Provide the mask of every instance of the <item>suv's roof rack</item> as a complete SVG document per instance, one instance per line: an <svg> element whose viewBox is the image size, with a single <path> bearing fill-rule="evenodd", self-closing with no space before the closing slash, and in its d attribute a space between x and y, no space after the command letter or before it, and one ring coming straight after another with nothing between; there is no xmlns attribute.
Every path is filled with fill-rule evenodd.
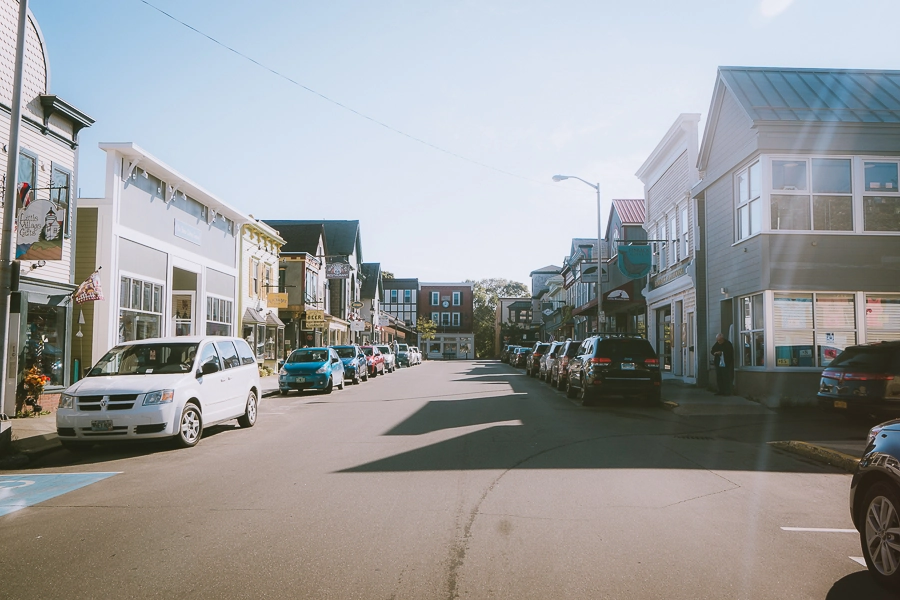
<svg viewBox="0 0 900 600"><path fill-rule="evenodd" d="M606 332L600 331L602 332L592 332L590 337L619 338L633 338L646 339L646 336L640 333L612 331Z"/></svg>

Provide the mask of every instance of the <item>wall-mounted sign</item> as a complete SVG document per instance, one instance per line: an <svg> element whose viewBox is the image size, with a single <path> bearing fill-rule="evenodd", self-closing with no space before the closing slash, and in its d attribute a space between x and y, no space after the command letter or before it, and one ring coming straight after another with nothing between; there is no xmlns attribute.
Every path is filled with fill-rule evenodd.
<svg viewBox="0 0 900 600"><path fill-rule="evenodd" d="M612 291L607 295L606 300L615 301L629 301L630 297L626 291L621 289L617 289Z"/></svg>
<svg viewBox="0 0 900 600"><path fill-rule="evenodd" d="M202 238L201 231L197 228L183 222L177 219L174 219L174 234L175 236L200 246L202 243Z"/></svg>
<svg viewBox="0 0 900 600"><path fill-rule="evenodd" d="M280 309L288 307L288 293L268 293L266 300L268 307L273 308L278 308Z"/></svg>
<svg viewBox="0 0 900 600"><path fill-rule="evenodd" d="M351 268L349 263L328 263L325 268L326 274L326 278L331 279L348 279L350 274Z"/></svg>
<svg viewBox="0 0 900 600"><path fill-rule="evenodd" d="M305 316L304 320L306 325L306 329L325 328L325 319L324 310L305 310Z"/></svg>

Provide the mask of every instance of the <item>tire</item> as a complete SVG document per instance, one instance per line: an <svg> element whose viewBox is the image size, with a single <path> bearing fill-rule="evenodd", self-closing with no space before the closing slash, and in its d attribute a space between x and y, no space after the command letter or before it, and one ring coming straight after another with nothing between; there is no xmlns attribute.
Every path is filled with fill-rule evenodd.
<svg viewBox="0 0 900 600"><path fill-rule="evenodd" d="M278 391L279 395L287 395L289 391L290 390L280 389Z"/></svg>
<svg viewBox="0 0 900 600"><path fill-rule="evenodd" d="M82 454L91 451L93 447L93 444L85 442L81 442L65 440L59 440L62 447L67 450L75 454Z"/></svg>
<svg viewBox="0 0 900 600"><path fill-rule="evenodd" d="M187 403L184 408L178 424L178 432L175 436L175 442L178 447L183 448L189 448L197 445L202 435L202 416L199 407L192 403Z"/></svg>
<svg viewBox="0 0 900 600"><path fill-rule="evenodd" d="M255 392L251 390L248 396L244 414L238 418L238 423L241 428L249 428L254 426L258 415L258 400Z"/></svg>
<svg viewBox="0 0 900 600"><path fill-rule="evenodd" d="M368 381L369 377L367 369L362 377L362 381Z"/></svg>
<svg viewBox="0 0 900 600"><path fill-rule="evenodd" d="M872 576L879 584L895 590L900 589L900 537L896 532L900 525L900 492L895 485L883 481L875 484L866 492L863 505L862 526L860 539L865 561ZM885 558L889 559L886 565Z"/></svg>
<svg viewBox="0 0 900 600"><path fill-rule="evenodd" d="M343 374L341 376L340 383L338 384L338 388L339 390L343 390L345 385Z"/></svg>
<svg viewBox="0 0 900 600"><path fill-rule="evenodd" d="M359 370L355 371L354 376L351 382L354 386L360 384L361 380L361 379L360 375L358 371Z"/></svg>
<svg viewBox="0 0 900 600"><path fill-rule="evenodd" d="M567 398L576 398L577 390L572 386L569 378L567 377L565 385L565 392Z"/></svg>
<svg viewBox="0 0 900 600"><path fill-rule="evenodd" d="M333 390L334 386L334 384L333 377L329 377L328 383L326 387L320 391L320 393L325 394L331 394Z"/></svg>

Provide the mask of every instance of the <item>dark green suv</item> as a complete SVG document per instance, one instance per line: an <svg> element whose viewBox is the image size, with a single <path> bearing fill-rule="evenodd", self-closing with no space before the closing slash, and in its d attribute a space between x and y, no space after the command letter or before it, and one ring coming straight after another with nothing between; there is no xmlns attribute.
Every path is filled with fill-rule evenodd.
<svg viewBox="0 0 900 600"><path fill-rule="evenodd" d="M599 334L583 341L576 356L570 360L565 384L567 396L571 398L578 396L584 405L590 405L601 398L614 397L638 398L656 404L661 400L661 375L658 356L649 341L635 334Z"/></svg>

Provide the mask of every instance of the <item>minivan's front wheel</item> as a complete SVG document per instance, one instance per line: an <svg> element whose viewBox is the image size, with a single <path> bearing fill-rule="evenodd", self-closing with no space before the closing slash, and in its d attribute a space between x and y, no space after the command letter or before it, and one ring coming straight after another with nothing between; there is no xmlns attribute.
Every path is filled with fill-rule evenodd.
<svg viewBox="0 0 900 600"><path fill-rule="evenodd" d="M864 503L864 522L860 534L865 561L874 578L882 585L896 589L900 587L900 511L900 494L894 486L886 482L878 482L866 493Z"/></svg>
<svg viewBox="0 0 900 600"><path fill-rule="evenodd" d="M243 428L253 427L257 419L258 411L258 400L255 392L251 390L248 396L244 415L238 418L238 424Z"/></svg>
<svg viewBox="0 0 900 600"><path fill-rule="evenodd" d="M571 384L570 378L567 377L565 385L565 392L567 398L576 398L577 390Z"/></svg>
<svg viewBox="0 0 900 600"><path fill-rule="evenodd" d="M175 441L178 447L187 448L195 446L199 441L202 434L202 418L199 408L194 404L190 403L185 405L179 423L179 430L175 437Z"/></svg>

